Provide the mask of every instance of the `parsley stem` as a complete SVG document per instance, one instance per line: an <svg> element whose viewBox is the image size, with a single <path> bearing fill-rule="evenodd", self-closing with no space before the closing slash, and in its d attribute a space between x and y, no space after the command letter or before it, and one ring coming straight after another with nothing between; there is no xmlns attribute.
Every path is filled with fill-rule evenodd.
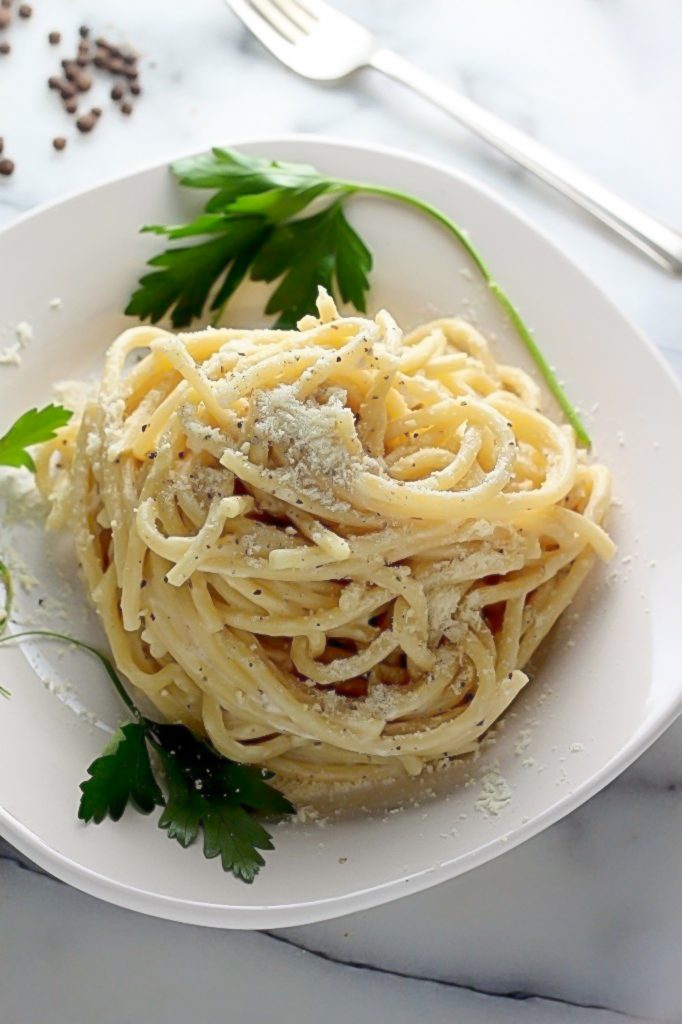
<svg viewBox="0 0 682 1024"><path fill-rule="evenodd" d="M14 634L10 634L0 638L0 644L6 643L10 641L39 636L58 640L75 646L90 653L97 658L107 673L121 699L129 710L138 721L145 722L144 716L125 689L109 658L96 648L82 641L55 631L37 629L24 631Z"/></svg>
<svg viewBox="0 0 682 1024"><path fill-rule="evenodd" d="M6 565L0 560L0 583L4 590L4 600L2 610L0 610L0 632L3 630L9 618L12 602L12 585L10 573Z"/></svg>
<svg viewBox="0 0 682 1024"><path fill-rule="evenodd" d="M333 182L348 192L358 194L362 193L396 200L425 214L445 228L466 251L482 275L490 291L511 322L531 356L541 375L575 432L580 443L589 449L591 441L586 429L555 373L545 358L520 314L504 290L494 279L490 270L463 230L449 218L434 206L403 191L384 186L361 183Z"/></svg>

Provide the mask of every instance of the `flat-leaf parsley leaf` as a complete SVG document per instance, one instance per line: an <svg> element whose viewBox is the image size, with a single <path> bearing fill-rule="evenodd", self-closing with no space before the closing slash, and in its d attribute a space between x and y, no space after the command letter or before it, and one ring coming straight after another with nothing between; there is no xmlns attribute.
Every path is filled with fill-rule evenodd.
<svg viewBox="0 0 682 1024"><path fill-rule="evenodd" d="M271 233L271 228L261 217L203 217L182 229L170 228L165 232L172 238L184 237L195 233L209 236L207 240L195 245L169 249L150 260L149 265L155 268L154 272L141 277L139 288L129 302L126 313L157 321L170 311L173 325L180 328L202 314L212 288L217 285L218 290L210 305L211 310L219 309L229 298L244 278L255 256Z"/></svg>
<svg viewBox="0 0 682 1024"><path fill-rule="evenodd" d="M278 326L294 326L299 319L313 309L319 284L323 286L331 293L338 289L343 300L352 302L357 309L365 311L365 296L369 288L368 274L372 264L371 254L347 220L338 200L321 212L308 218L289 222L276 227L254 260L251 275L254 280L272 281L282 278L266 305L266 314L279 313ZM299 258L292 264L291 252L300 252Z"/></svg>
<svg viewBox="0 0 682 1024"><path fill-rule="evenodd" d="M120 819L128 803L132 803L139 812L146 814L164 803L163 796L152 770L146 740L146 726L141 723L128 723L117 729L102 753L88 768L90 778L80 784L82 794L77 817L86 822L101 823L107 816L116 822Z"/></svg>
<svg viewBox="0 0 682 1024"><path fill-rule="evenodd" d="M30 446L53 439L56 435L56 431L70 420L72 412L58 405L50 404L40 410L34 408L21 415L0 439L0 465L15 467L25 467L34 473L35 464L31 455L26 449Z"/></svg>
<svg viewBox="0 0 682 1024"><path fill-rule="evenodd" d="M166 805L158 824L184 847L194 842L202 828L204 855L208 858L220 856L223 868L249 884L265 862L259 851L273 849L272 836L255 817L254 813L280 816L294 813L294 808L281 793L267 783L273 773L226 760L182 726L150 724L149 729L153 744L163 763L168 793Z"/></svg>

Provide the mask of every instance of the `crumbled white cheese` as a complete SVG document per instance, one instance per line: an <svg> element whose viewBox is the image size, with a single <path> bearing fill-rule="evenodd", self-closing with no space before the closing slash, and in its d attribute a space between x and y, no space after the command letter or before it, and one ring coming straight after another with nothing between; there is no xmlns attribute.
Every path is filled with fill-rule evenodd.
<svg viewBox="0 0 682 1024"><path fill-rule="evenodd" d="M523 729L520 733L514 749L515 755L522 755L528 748L531 741L531 733L529 729Z"/></svg>
<svg viewBox="0 0 682 1024"><path fill-rule="evenodd" d="M480 791L474 805L475 809L487 816L494 816L500 813L509 803L512 795L509 786L496 765L491 765L480 778Z"/></svg>
<svg viewBox="0 0 682 1024"><path fill-rule="evenodd" d="M33 340L34 332L32 325L25 321L21 321L15 325L15 334L21 346L26 346L29 342Z"/></svg>
<svg viewBox="0 0 682 1024"><path fill-rule="evenodd" d="M303 824L309 821L316 821L319 817L319 811L315 808L311 806L303 806L298 809L295 819L298 823Z"/></svg>
<svg viewBox="0 0 682 1024"><path fill-rule="evenodd" d="M52 387L53 394L58 403L73 411L74 415L79 418L82 412L88 397L92 395L94 391L93 385L85 381L67 379L55 383Z"/></svg>
<svg viewBox="0 0 682 1024"><path fill-rule="evenodd" d="M17 342L0 350L0 365L11 365L20 366L22 361L19 352L20 344Z"/></svg>
<svg viewBox="0 0 682 1024"><path fill-rule="evenodd" d="M52 310L60 310L62 307L62 300L59 296L54 298L49 301L49 308Z"/></svg>

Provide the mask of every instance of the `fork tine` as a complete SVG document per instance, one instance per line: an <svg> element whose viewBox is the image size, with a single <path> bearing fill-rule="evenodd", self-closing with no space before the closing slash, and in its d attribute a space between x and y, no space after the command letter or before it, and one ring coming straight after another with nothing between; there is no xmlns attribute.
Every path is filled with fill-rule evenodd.
<svg viewBox="0 0 682 1024"><path fill-rule="evenodd" d="M291 3L295 5L311 18L318 21L331 14L340 15L340 13L336 8L322 0L290 0Z"/></svg>
<svg viewBox="0 0 682 1024"><path fill-rule="evenodd" d="M272 27L293 45L300 40L305 33L297 23L293 21L285 14L276 0L250 0L251 4Z"/></svg>
<svg viewBox="0 0 682 1024"><path fill-rule="evenodd" d="M306 9L304 5L294 0L272 0L303 32L307 34L314 28L317 18Z"/></svg>
<svg viewBox="0 0 682 1024"><path fill-rule="evenodd" d="M286 63L290 58L293 50L293 43L273 27L269 21L257 10L249 0L224 0L234 13L262 44L281 60Z"/></svg>

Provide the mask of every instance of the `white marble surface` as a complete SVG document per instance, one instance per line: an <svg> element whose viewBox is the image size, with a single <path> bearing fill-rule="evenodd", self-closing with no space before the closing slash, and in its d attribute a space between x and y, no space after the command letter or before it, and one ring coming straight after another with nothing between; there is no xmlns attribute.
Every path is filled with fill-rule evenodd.
<svg viewBox="0 0 682 1024"><path fill-rule="evenodd" d="M220 933L143 918L79 894L28 865L0 842L0 1019L3 1024L75 1024L228 1019L235 1024L266 1021L402 1021L537 1022L682 1021L682 776L678 757L682 723L677 724L625 775L582 809L531 842L483 868L420 896L350 918L271 935ZM524 210L574 257L682 370L682 282L671 279L417 99L369 73L325 89L298 79L273 63L217 0L121 0L107 9L91 0L34 0L34 19L11 28L12 55L0 58L0 134L17 166L14 177L0 180L0 223L47 199L176 152L246 135L301 130L392 144L451 162L491 185ZM342 5L373 25L384 41L519 125L659 216L682 226L680 107L682 4L674 0L476 0L373 0L348 0ZM49 140L70 127L45 82L61 55L47 46L46 32L57 27L70 39L83 21L114 38L128 38L145 52L144 96L129 122L110 108L93 136L73 138L64 154L53 153Z"/></svg>

